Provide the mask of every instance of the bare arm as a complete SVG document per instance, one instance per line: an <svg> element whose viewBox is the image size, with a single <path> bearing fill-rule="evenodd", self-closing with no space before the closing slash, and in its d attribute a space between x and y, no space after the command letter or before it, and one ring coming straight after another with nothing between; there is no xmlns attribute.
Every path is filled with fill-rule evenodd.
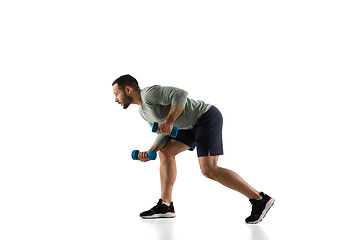
<svg viewBox="0 0 360 240"><path fill-rule="evenodd" d="M171 133L173 126L174 121L177 119L184 109L184 107L183 106L179 106L171 105L171 108L165 121L159 124L158 129L159 133L165 135L171 135Z"/></svg>
<svg viewBox="0 0 360 240"><path fill-rule="evenodd" d="M147 155L147 153L151 150L155 150L157 152L164 147L163 146L161 143L155 142L154 143L150 148L148 151L142 152L139 153L138 158L141 162L146 162L150 161Z"/></svg>
<svg viewBox="0 0 360 240"><path fill-rule="evenodd" d="M158 127L158 130L160 134L166 135L170 135L173 127L173 123L181 113L183 111L184 107L172 105L168 115L164 122L160 123ZM147 152L140 152L138 156L138 159L142 162L146 162L150 161L148 158L147 153L151 150L155 150L156 152L163 148L162 144L158 142L154 142L154 143L151 147Z"/></svg>

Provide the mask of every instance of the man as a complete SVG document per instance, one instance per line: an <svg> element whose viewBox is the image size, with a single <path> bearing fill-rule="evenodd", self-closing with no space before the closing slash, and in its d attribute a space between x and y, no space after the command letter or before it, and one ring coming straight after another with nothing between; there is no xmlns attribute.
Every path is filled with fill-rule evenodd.
<svg viewBox="0 0 360 240"><path fill-rule="evenodd" d="M172 198L172 192L177 172L176 167L175 156L180 153L186 150L193 150L196 146L199 163L201 170L204 176L213 180L217 181L227 187L239 192L248 197L252 205L251 215L244 221L255 224L259 222L263 219L275 200L262 192L259 192L253 188L236 173L228 169L217 166L219 155L223 155L222 134L222 126L223 122L221 112L215 107L201 101L197 101L187 98L187 91L173 87L164 87L156 85L145 88L141 90L136 79L129 75L123 75L114 81L112 85L115 96L115 102L122 105L125 110L131 104L136 104L140 106L139 111L140 115L152 126L153 122L158 122L158 135L154 143L149 150L144 152L140 152L138 157L141 162L145 162L149 161L147 152L151 150L159 151L160 163L161 197L156 206L140 214L141 217L150 219L162 217L166 218L175 217L175 213ZM178 135L174 138L169 136L174 126L179 128Z"/></svg>

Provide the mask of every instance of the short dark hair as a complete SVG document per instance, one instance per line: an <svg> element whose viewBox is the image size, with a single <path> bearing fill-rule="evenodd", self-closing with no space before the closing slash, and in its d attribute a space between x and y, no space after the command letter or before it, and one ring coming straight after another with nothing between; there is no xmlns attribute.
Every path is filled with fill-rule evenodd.
<svg viewBox="0 0 360 240"><path fill-rule="evenodd" d="M116 79L112 84L113 87L116 84L118 84L119 91L120 90L124 91L126 86L130 86L132 88L136 91L139 91L140 89L140 88L136 79L130 75L129 74L123 75Z"/></svg>

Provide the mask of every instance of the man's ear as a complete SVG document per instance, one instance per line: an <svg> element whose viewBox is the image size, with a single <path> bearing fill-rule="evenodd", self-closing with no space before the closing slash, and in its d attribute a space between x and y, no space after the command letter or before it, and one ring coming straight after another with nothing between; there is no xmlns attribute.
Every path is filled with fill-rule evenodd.
<svg viewBox="0 0 360 240"><path fill-rule="evenodd" d="M130 95L131 91L132 93L132 88L130 86L126 86L124 90L126 94L126 95Z"/></svg>

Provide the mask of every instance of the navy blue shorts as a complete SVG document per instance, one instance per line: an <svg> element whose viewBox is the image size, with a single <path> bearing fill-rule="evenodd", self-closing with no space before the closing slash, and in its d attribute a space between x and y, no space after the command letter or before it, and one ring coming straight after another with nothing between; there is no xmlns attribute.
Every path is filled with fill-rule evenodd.
<svg viewBox="0 0 360 240"><path fill-rule="evenodd" d="M204 113L192 129L186 130L179 130L176 138L174 139L183 143L190 147L189 150L193 151L197 146L197 153L198 157L204 156L208 156L209 152L211 156L223 155L222 129L223 124L223 120L221 112L213 105L206 113Z"/></svg>

